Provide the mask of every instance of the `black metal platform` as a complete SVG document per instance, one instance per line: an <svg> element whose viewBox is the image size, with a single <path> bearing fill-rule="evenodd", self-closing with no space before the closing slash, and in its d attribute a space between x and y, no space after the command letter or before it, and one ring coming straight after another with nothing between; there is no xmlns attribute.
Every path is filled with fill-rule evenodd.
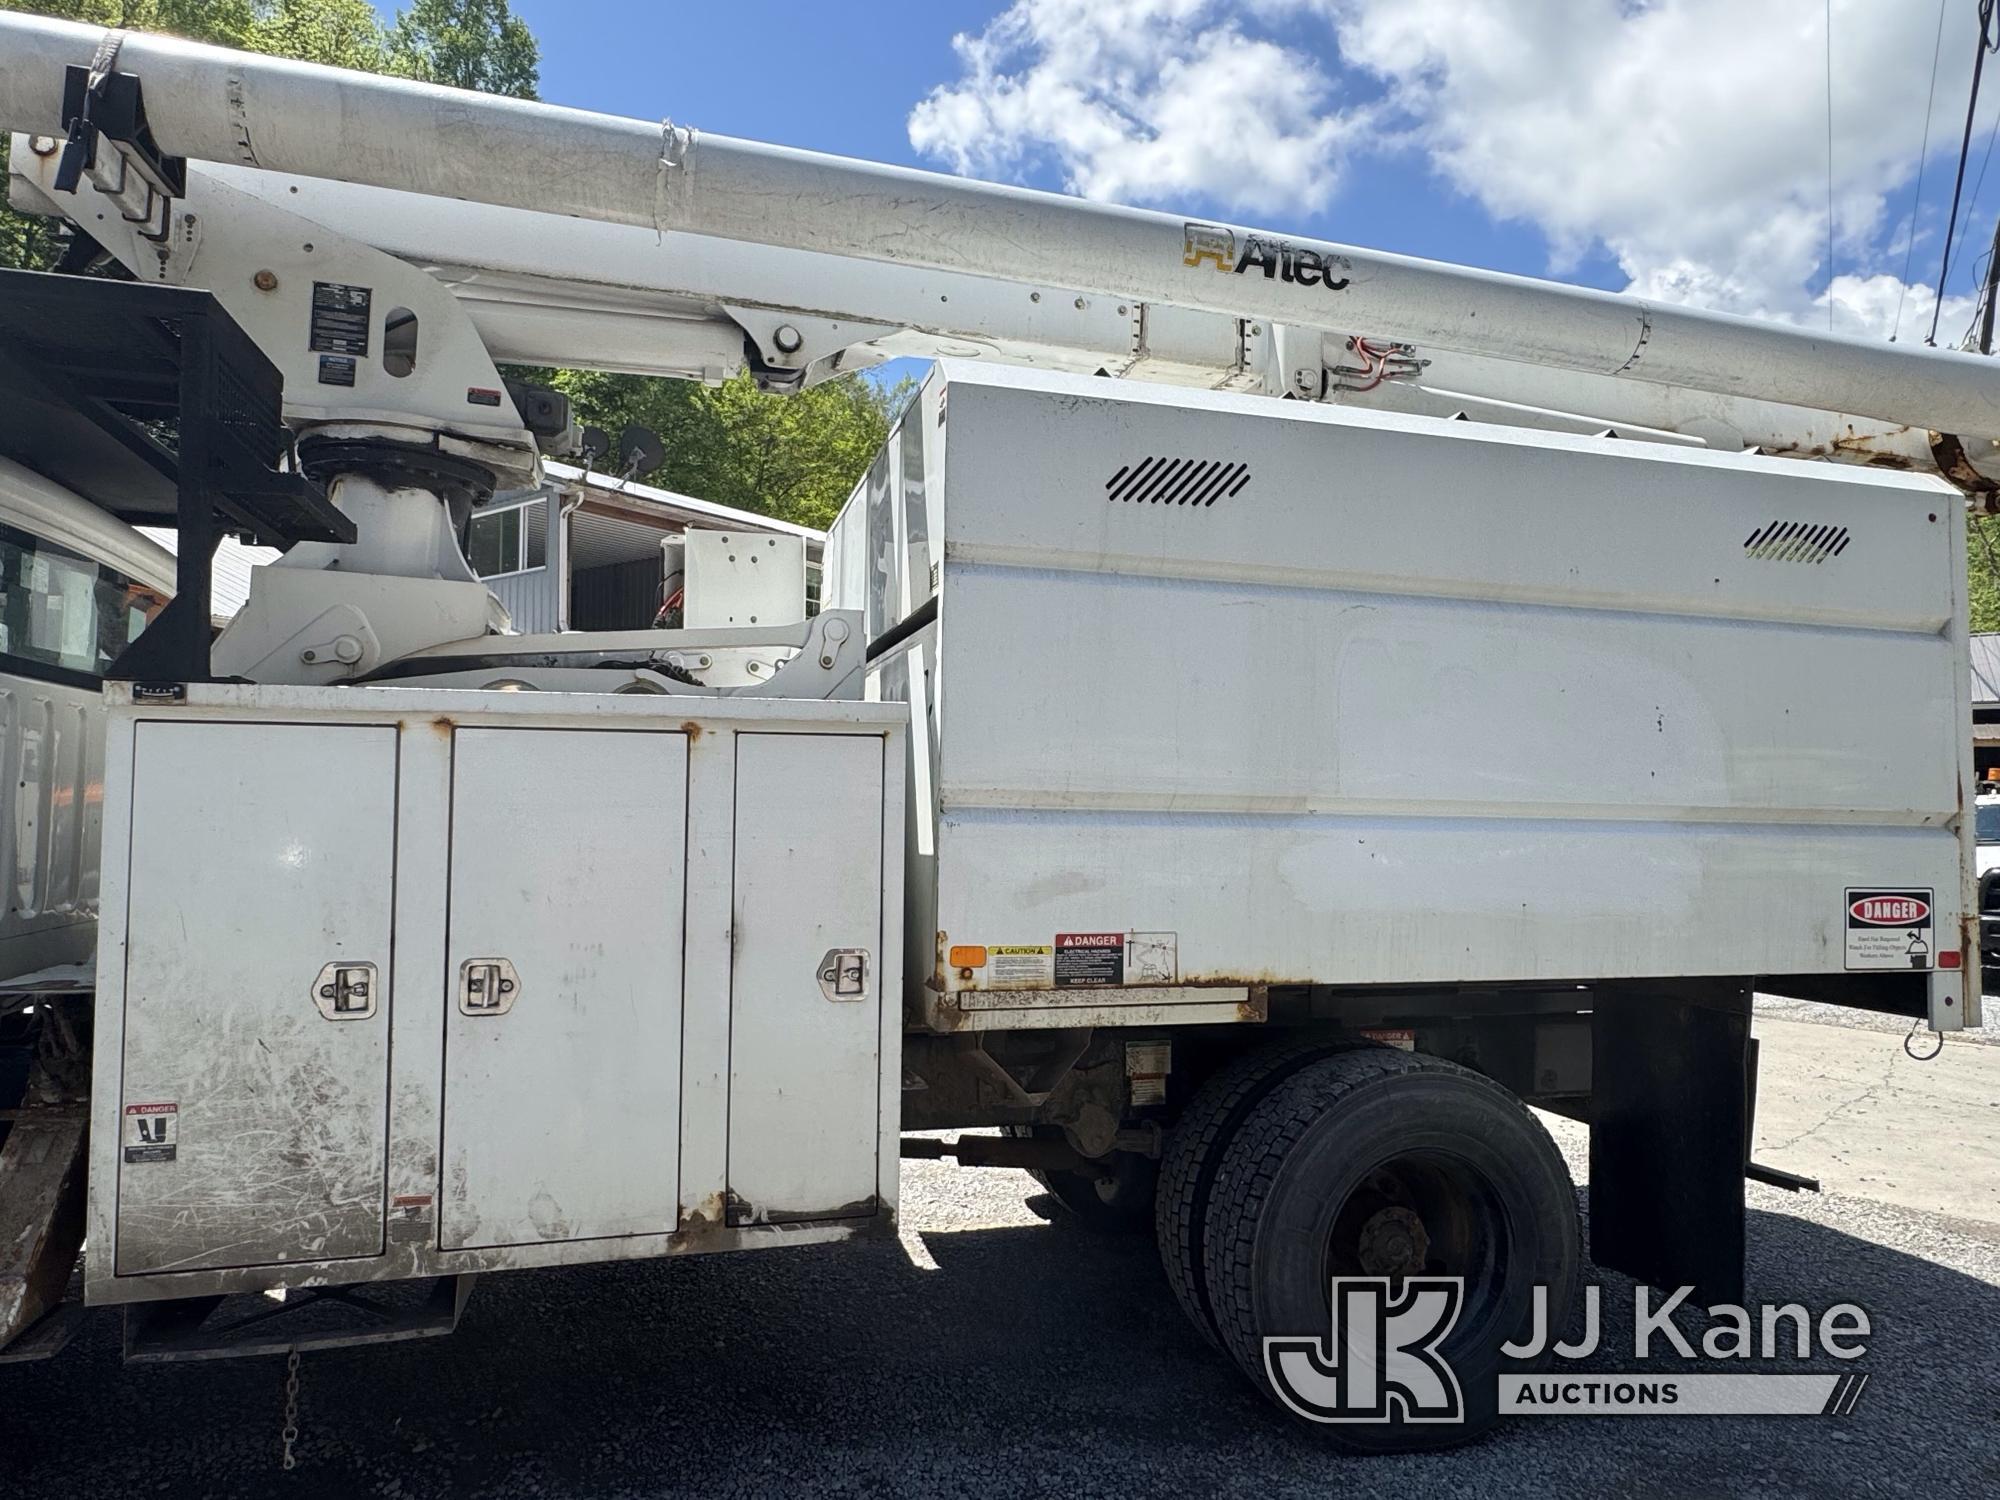
<svg viewBox="0 0 2000 1500"><path fill-rule="evenodd" d="M175 525L179 532L176 598L109 670L114 679L208 680L210 576L214 547L225 533L281 549L300 541L352 542L353 522L332 505L319 485L285 467L291 436L283 421L281 373L209 293L185 288L22 271L0 271L0 451L131 524Z"/></svg>

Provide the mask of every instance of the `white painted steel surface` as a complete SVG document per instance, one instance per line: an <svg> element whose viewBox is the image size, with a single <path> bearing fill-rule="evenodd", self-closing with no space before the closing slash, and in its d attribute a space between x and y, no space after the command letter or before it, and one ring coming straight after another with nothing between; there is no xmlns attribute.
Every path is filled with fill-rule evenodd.
<svg viewBox="0 0 2000 1500"><path fill-rule="evenodd" d="M906 421L943 422L942 481L928 497L944 575L931 692L937 727L937 850L934 929L937 944L1054 945L1060 934L1174 933L1180 985L1376 984L1842 972L1846 888L1900 885L1934 890L1939 934L1959 934L1971 850L1958 816L1970 766L1961 502L1938 480L1645 446L946 363ZM1170 503L1181 482L1116 484L1150 458L1243 466L1248 480L1204 504ZM872 481L833 527L829 550L894 558L891 537L855 535ZM1821 528L1840 550L1745 546L1775 522ZM946 992L996 987L988 973L941 964ZM904 699L908 677L878 662L875 692ZM997 987L1039 987L1028 971ZM935 1023L967 1023L948 1003Z"/></svg>
<svg viewBox="0 0 2000 1500"><path fill-rule="evenodd" d="M883 1029L883 741L878 737L754 733L737 736L730 1113L728 1178L732 1213L747 1223L773 1215L806 1218L864 1213L876 1192ZM866 952L864 990L852 998L828 999L819 977L824 956L843 949Z"/></svg>
<svg viewBox="0 0 2000 1500"><path fill-rule="evenodd" d="M0 673L0 787L5 789L5 810L0 819L0 982L59 963L88 962L92 948L99 882L101 811L95 792L102 778L103 714L95 689L38 680L16 673Z"/></svg>
<svg viewBox="0 0 2000 1500"><path fill-rule="evenodd" d="M717 136L636 120L249 55L143 33L124 33L116 66L142 78L152 130L166 148L188 157L835 255L1015 280L1047 274L1084 292L1466 349L1625 379L1712 390L1984 437L2000 433L2000 372L1979 358L1849 339L1606 293L1115 206ZM100 27L8 14L0 22L9 65L0 75L0 128L59 135L64 67L89 65L107 33ZM1270 270L1243 259L1261 245ZM1302 254L1311 273L1291 271Z"/></svg>
<svg viewBox="0 0 2000 1500"><path fill-rule="evenodd" d="M761 990L732 1018L738 737L783 737L794 760L785 769L845 817L865 800L848 777L866 772L874 811L872 849L815 854L794 868L878 869L883 890L902 883L904 710L860 702L738 701L693 703L649 695L193 685L185 705L134 706L127 686L114 684L107 747L107 848L135 849L134 868L179 876L172 888L150 876L129 884L124 860L107 869L97 1014L86 1296L97 1303L826 1242L884 1232L894 1223L901 1046L879 1006L901 996L901 908L877 911L878 965L865 1019L816 1036L808 1058L788 1004ZM307 1090L282 1087L297 1063L325 1071L312 1046L354 1034L381 1035L387 1058L368 1084L332 1095L337 1112L366 1106L377 1133L338 1198L389 1222L354 1259L261 1260L256 1234L319 1233L319 1202L255 1216L241 1261L219 1239L200 1260L209 1270L155 1269L175 1259L172 1236L223 1237L240 1206L289 1189L289 1157L247 1184L216 1168L262 1161L260 1139L312 1165L331 1144L313 1131L327 1105ZM746 1086L791 1089L801 1068L837 1077L850 1111L839 1120L825 1184L876 1210L862 1217L797 1218L829 1206L815 1171L820 1131L764 1137L767 1109L746 1109L733 1123L731 1049L768 1061ZM307 983L325 960L329 929L364 897L393 909L394 981L382 960L383 997L367 1021L323 1019ZM170 1204L173 1217L120 1220L120 1108L176 1101L189 1190ZM518 1051L477 1054L491 1069L470 1067L457 1011L458 960L475 941L512 957L524 985L508 1014L476 1025L512 1027ZM750 960L814 945L859 895L842 885L781 894L745 936ZM525 1216L530 1240L443 1249L443 1223L462 1239L489 1238L454 1219L452 1155L460 1125L485 1133L460 1187L479 1183L490 1226ZM731 1225L724 1210L733 1147L739 1160L791 1159L764 1180L766 1222ZM205 743L165 785L141 780L133 799L135 759L161 734ZM534 1212L539 1182L575 1231L611 1237L543 1239ZM642 994L637 969L678 955L683 982L668 995ZM240 1119L220 1141L188 1100L225 1101ZM283 971L304 1031L276 1025L277 990L262 977ZM503 748L468 776L454 752L471 735ZM260 868L260 851L298 850L298 873L279 880ZM207 1024L213 1039L174 1057L167 1041ZM354 778L387 774L389 796L362 797ZM314 836L276 842L269 829L292 817ZM344 852L330 864L306 857L329 834ZM368 1237L350 1224L337 1244L345 1255ZM128 1051L156 1070L120 1076ZM358 869L354 849L395 867ZM317 892L318 875L354 893ZM232 735L268 753L239 755ZM356 760L352 743L388 748ZM133 1090L179 1087L167 1100ZM454 912L447 887L467 881Z"/></svg>
<svg viewBox="0 0 2000 1500"><path fill-rule="evenodd" d="M115 857L129 868L122 915L122 1027L100 1028L93 1095L108 1104L115 1123L94 1145L93 1191L116 1194L117 1272L122 1275L379 1256L383 1248L390 1022L397 982L392 969L392 905L396 890L397 732L392 725L320 727L281 723L141 723L126 774L135 815ZM328 1021L315 1002L315 979L328 963L375 966L374 1014ZM151 1151L137 1133L142 1119L166 1120L167 1142Z"/></svg>
<svg viewBox="0 0 2000 1500"><path fill-rule="evenodd" d="M1356 365L1344 335L1291 327L1140 299L1082 295L1053 269L1032 267L1008 280L411 194L324 179L209 164L190 172L189 203L199 203L211 180L354 235L429 272L451 288L496 359L713 379L739 366L745 336L762 330L751 309L793 309L814 335L796 354L758 337L761 357L776 368L853 369L890 357L958 357L1214 388L1299 394L1295 372ZM1423 345L1421 374L1360 390L1340 381L1324 400L1586 434L1615 425L1623 436L1867 461L1926 469L1935 465L1930 429L1862 421L1844 413L1692 388ZM44 190L54 169L21 147L12 162ZM1974 444L1971 460L1992 469L1994 455Z"/></svg>
<svg viewBox="0 0 2000 1500"><path fill-rule="evenodd" d="M510 961L520 985L503 1014L469 1014L456 1003L446 1010L442 1243L445 1250L671 1231L677 1219L677 1156L668 1148L679 1113L687 740L682 732L461 728L454 731L448 974L456 984L465 966L490 958Z"/></svg>
<svg viewBox="0 0 2000 1500"><path fill-rule="evenodd" d="M689 528L684 534L685 602L682 621L685 629L714 629L795 624L806 620L806 549L803 537Z"/></svg>

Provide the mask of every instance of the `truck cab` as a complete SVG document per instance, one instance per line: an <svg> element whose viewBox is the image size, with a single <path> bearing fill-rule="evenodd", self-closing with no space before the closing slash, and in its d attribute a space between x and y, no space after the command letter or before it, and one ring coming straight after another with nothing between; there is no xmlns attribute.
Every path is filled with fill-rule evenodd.
<svg viewBox="0 0 2000 1500"><path fill-rule="evenodd" d="M103 675L115 656L161 611L173 591L174 558L136 530L17 462L0 457L0 780L9 790L5 817L0 819L0 877L7 897L0 918L0 984L57 966L88 963L92 953L97 907L104 732Z"/></svg>

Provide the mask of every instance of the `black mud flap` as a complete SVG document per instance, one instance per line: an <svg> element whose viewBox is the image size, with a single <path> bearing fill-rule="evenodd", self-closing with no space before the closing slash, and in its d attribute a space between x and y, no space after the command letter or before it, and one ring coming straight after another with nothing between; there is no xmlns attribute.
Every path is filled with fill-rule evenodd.
<svg viewBox="0 0 2000 1500"><path fill-rule="evenodd" d="M1663 1290L1692 1286L1702 1303L1740 1303L1744 1292L1745 1168L1748 1157L1752 1058L1749 986L1720 982L1665 991L1600 990L1593 1015L1593 1101L1590 1154L1591 1251L1596 1263Z"/></svg>

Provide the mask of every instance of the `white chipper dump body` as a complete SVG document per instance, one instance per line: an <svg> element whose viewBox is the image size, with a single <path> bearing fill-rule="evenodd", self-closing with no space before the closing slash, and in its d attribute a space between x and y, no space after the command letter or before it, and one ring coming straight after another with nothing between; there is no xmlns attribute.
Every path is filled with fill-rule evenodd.
<svg viewBox="0 0 2000 1500"><path fill-rule="evenodd" d="M1963 508L1939 479L1503 429L945 362L926 386L829 535L826 604L862 610L871 641L917 627L875 665L880 697L912 705L911 1011L935 1030L1118 1020L1127 995L1148 1020L1231 1020L1273 985L1406 986L1698 974L1827 975L1895 971L1960 1009L1962 973L1936 964L1969 948L1961 803L1972 753L1962 600ZM1852 908L1875 892L1921 899L1925 926L1857 925Z"/></svg>
<svg viewBox="0 0 2000 1500"><path fill-rule="evenodd" d="M899 1154L1029 1167L1087 1224L1155 1232L1171 1292L1218 1350L1295 1413L1265 1342L1324 1338L1339 1287L1388 1282L1450 1288L1460 1315L1435 1346L1463 1397L1449 1414L1387 1407L1322 1429L1354 1448L1434 1446L1491 1421L1540 1308L1560 1327L1585 1269L1574 1183L1530 1103L1591 1124L1591 1252L1598 1264L1717 1301L1741 1295L1745 1178L1803 1184L1749 1157L1755 989L1896 1013L1949 1032L1977 1021L1963 515L2000 474L2000 370L1973 356L1895 349L1277 236L0 12L0 128L12 129L12 200L71 225L70 268L116 262L132 279L0 275L0 455L121 521L178 526L177 597L85 678L109 703L94 990L0 982L0 1062L27 1060L0 1162L0 1358L52 1353L76 1316L62 1294L81 1253L88 1302L125 1307L128 1359L204 1358L448 1332L476 1272L856 1238L893 1229ZM471 514L542 479L542 456L605 452L556 392L504 378L496 362L571 362L712 380L744 368L777 393L908 352L942 357L828 535L820 612L757 623L771 583L720 542L688 574L687 629L520 636L463 556ZM223 532L285 548L211 641L209 553ZM432 1282L430 1296L356 1330L324 1287ZM8 674L47 672L5 638Z"/></svg>

